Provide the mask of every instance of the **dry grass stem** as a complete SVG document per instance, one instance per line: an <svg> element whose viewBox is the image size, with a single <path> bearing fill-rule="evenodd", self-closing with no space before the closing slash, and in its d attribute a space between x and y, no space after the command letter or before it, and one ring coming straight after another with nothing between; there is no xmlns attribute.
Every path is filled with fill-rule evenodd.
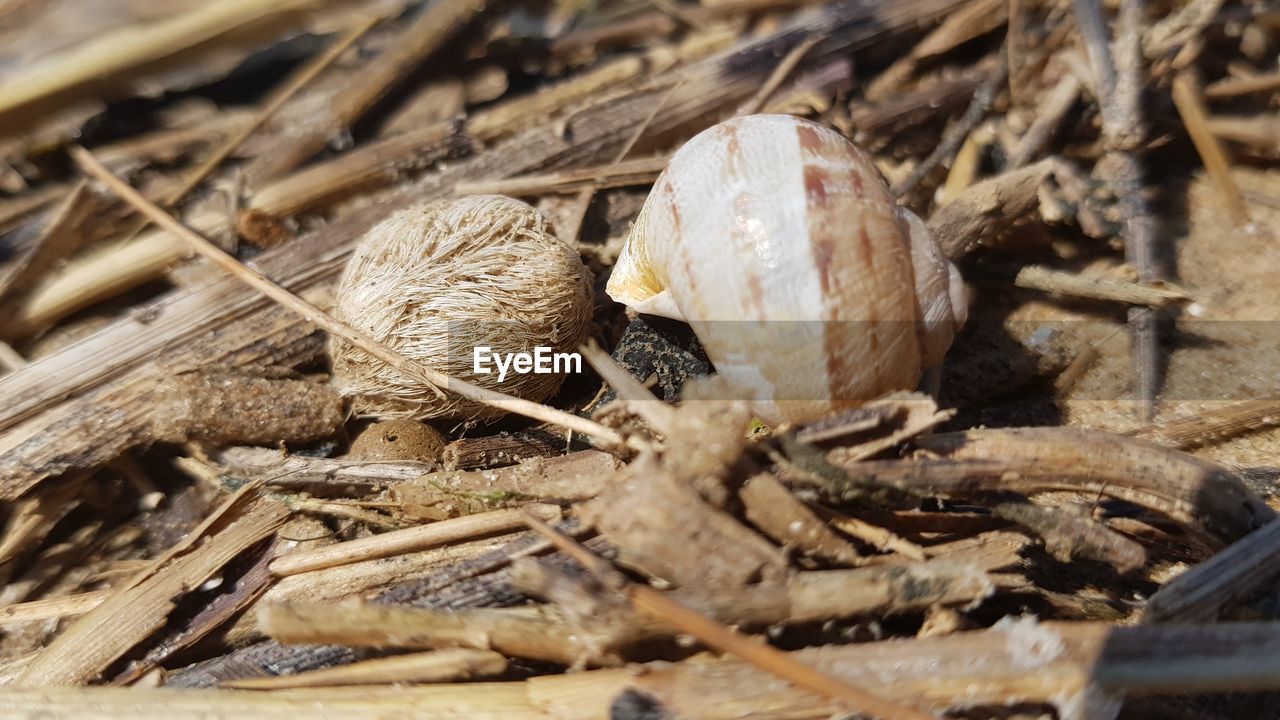
<svg viewBox="0 0 1280 720"><path fill-rule="evenodd" d="M1183 122L1205 166L1206 170L1219 190L1230 215L1238 226L1248 222L1249 214L1241 193L1230 172L1230 161L1223 147L1208 126L1208 114L1195 81L1188 73L1179 73L1173 80L1173 99Z"/></svg>
<svg viewBox="0 0 1280 720"><path fill-rule="evenodd" d="M524 524L523 510L509 509L471 515L391 532L281 556L270 564L271 572L277 576L286 576L426 549L433 546L462 541L518 528ZM539 504L525 508L539 517L555 520L560 519L560 509L553 505Z"/></svg>

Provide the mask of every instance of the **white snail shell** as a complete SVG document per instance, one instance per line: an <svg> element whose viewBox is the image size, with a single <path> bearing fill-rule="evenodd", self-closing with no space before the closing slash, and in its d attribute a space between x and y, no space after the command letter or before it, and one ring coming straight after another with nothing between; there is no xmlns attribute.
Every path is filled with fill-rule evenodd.
<svg viewBox="0 0 1280 720"><path fill-rule="evenodd" d="M457 378L534 401L543 401L557 391L565 376L553 373L512 373L500 381L497 373L473 373L473 348L486 345L494 354L525 353L544 346L555 352L573 352L585 340L592 316L591 278L576 251L554 235L547 219L526 203L504 196L472 196L417 205L395 214L366 233L348 263L338 289L334 315L417 362ZM395 418L491 419L502 412L446 391L442 399L430 388L335 337L329 341L336 386L352 398L356 413Z"/></svg>
<svg viewBox="0 0 1280 720"><path fill-rule="evenodd" d="M803 422L836 408L854 406L892 390L916 388L923 371L941 360L967 313L965 290L956 268L945 259L921 220L897 204L871 160L847 139L821 125L787 115L753 115L728 120L698 134L675 153L647 200L608 281L607 292L615 300L639 311L689 322L719 373L763 420Z"/></svg>

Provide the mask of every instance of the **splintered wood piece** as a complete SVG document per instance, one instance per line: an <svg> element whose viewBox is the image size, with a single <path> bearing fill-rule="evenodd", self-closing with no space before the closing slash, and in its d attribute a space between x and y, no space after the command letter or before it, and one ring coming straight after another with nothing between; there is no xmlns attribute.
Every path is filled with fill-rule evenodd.
<svg viewBox="0 0 1280 720"><path fill-rule="evenodd" d="M444 469L462 471L508 466L536 458L553 458L562 456L571 443L566 434L537 429L492 435L460 438L451 442L444 448L441 459Z"/></svg>
<svg viewBox="0 0 1280 720"><path fill-rule="evenodd" d="M1117 627L1104 623L1037 623L1033 620L1004 621L989 630L956 633L940 637L828 646L797 651L789 654L819 670L856 682L874 684L886 697L907 700L939 712L951 708L1043 702L1062 708L1087 702L1089 692L1141 695L1202 693L1209 689L1278 687L1280 660L1270 654L1280 645L1280 623L1251 623L1182 627ZM841 710L834 702L779 684L764 671L729 658L715 661L688 661L639 671L631 668L529 680L531 698L563 718L602 718L610 700L627 687L672 716L716 720L730 720L753 712L778 717L827 717ZM1081 715L1092 720L1115 717L1118 702Z"/></svg>
<svg viewBox="0 0 1280 720"><path fill-rule="evenodd" d="M1280 425L1280 397L1241 401L1205 411L1189 417L1169 420L1156 424L1148 425L1133 431L1134 435L1183 450L1221 442L1230 438Z"/></svg>
<svg viewBox="0 0 1280 720"><path fill-rule="evenodd" d="M467 578L463 570L482 559L500 552L509 545L513 537L528 537L527 533L523 535L509 534L431 548L427 550L341 565L321 570L283 577L260 599L259 604L273 603L335 601L352 596L362 596L392 587L402 587L420 583L442 583L456 572ZM510 559L504 557L502 563L492 562L473 573L480 574L497 570ZM254 625L251 629L255 638L259 635Z"/></svg>
<svg viewBox="0 0 1280 720"><path fill-rule="evenodd" d="M234 279L212 276L148 305L147 322L134 313L75 346L39 359L28 368L0 377L0 396L17 399L0 409L0 499L13 499L44 479L73 469L99 467L132 443L145 440L145 398L161 368L188 368L211 364L291 364L314 358L323 348L313 325L267 302ZM463 178L502 176L605 161L650 113L667 87L630 89L607 102L586 107L567 120L549 119L470 159L425 176L400 191L304 237L291 240L255 258L256 267L305 297L322 298L337 276L355 241L373 224L407 205L443 197ZM672 98L653 119L653 133L670 132L728 108L750 95L773 68L759 59L788 50L806 36L820 34L828 38L806 56L805 65L843 56L884 33L941 17L961 0L898 0L835 6L803 18L796 25L745 43L695 64L671 70Z"/></svg>
<svg viewBox="0 0 1280 720"><path fill-rule="evenodd" d="M1213 621L1224 606L1247 597L1261 588L1269 585L1280 572L1280 522L1274 521L1231 545L1213 557L1183 573L1164 585L1149 600L1142 619L1148 623L1180 623Z"/></svg>
<svg viewBox="0 0 1280 720"><path fill-rule="evenodd" d="M1192 299L1185 291L1170 284L1152 284L1105 278L1089 277L1036 265L1027 265L1018 271L1013 283L1019 287L1075 297L1121 302L1152 307L1163 307Z"/></svg>
<svg viewBox="0 0 1280 720"><path fill-rule="evenodd" d="M512 502L532 499L576 501L594 497L612 478L621 463L615 456L599 450L585 450L552 457L527 459L517 464L486 470L459 471L455 470L433 471L432 464L415 461L377 461L316 458L297 455L282 456L278 451L253 447L234 447L223 451L217 456L224 471L240 477L263 480L276 487L307 488L315 485L386 487L390 498L401 505L401 511L412 516L419 513L426 517L461 508L481 506L488 502Z"/></svg>
<svg viewBox="0 0 1280 720"><path fill-rule="evenodd" d="M1028 503L1009 502L996 505L991 509L994 515L1011 521L1034 532L1042 538L1050 555L1064 563L1079 558L1106 562L1123 574L1143 567L1146 561L1146 552L1142 545L1071 509L1043 507ZM1087 512L1087 508L1080 508L1080 512Z"/></svg>
<svg viewBox="0 0 1280 720"><path fill-rule="evenodd" d="M990 530L973 536L954 541L930 545L925 548L928 555L941 561L967 564L989 572L1016 570L1025 564L1021 552L1031 543L1023 532L1008 530Z"/></svg>
<svg viewBox="0 0 1280 720"><path fill-rule="evenodd" d="M459 611L349 602L334 604L298 603L261 606L258 615L259 626L268 636L285 643L318 644L343 644L359 647L436 649L458 647L496 651L507 656L573 665L584 661L593 664L620 665L617 649L664 634L662 629L635 617L631 623L588 625L569 619L557 607L484 608Z"/></svg>
<svg viewBox="0 0 1280 720"><path fill-rule="evenodd" d="M650 158L640 158L602 165L574 169L545 174L529 175L498 180L476 180L459 182L453 191L459 196L475 194L500 194L514 196L534 196L548 194L571 194L587 188L598 190L610 188L651 184L666 166L669 158L665 156Z"/></svg>
<svg viewBox="0 0 1280 720"><path fill-rule="evenodd" d="M829 529L819 517L777 480L766 472L751 477L738 492L744 506L747 519L763 532L777 542L803 553L830 560L845 565L856 566L863 562L856 548Z"/></svg>
<svg viewBox="0 0 1280 720"><path fill-rule="evenodd" d="M1054 174L1056 159L1047 158L1032 165L995 176L970 187L945 206L930 216L927 224L945 254L952 259L962 258L980 247L992 244L1001 234L1015 223L1026 218L1039 204L1039 192L1043 182Z"/></svg>
<svg viewBox="0 0 1280 720"><path fill-rule="evenodd" d="M152 646L141 660L130 664L128 669L113 679L111 684L132 685L179 652L192 646L225 624L256 601L270 586L274 580L266 567L275 549L273 543L265 543L257 552L257 559L231 583L228 579L219 579L229 585L187 621L170 625L162 640Z"/></svg>
<svg viewBox="0 0 1280 720"><path fill-rule="evenodd" d="M827 455L834 462L850 462L871 457L886 451L945 422L954 416L955 410L939 410L936 401L927 394L915 392L898 392L873 401L853 410L829 416L797 431L795 439L807 443L839 442ZM858 421L875 418L873 424L860 427Z"/></svg>
<svg viewBox="0 0 1280 720"><path fill-rule="evenodd" d="M282 501L262 496L254 485L248 485L228 500L181 543L159 558L147 569L112 591L111 596L73 623L26 666L17 681L18 686L61 686L85 684L95 679L125 653L165 625L177 602L243 553L276 531L288 517L289 511Z"/></svg>
<svg viewBox="0 0 1280 720"><path fill-rule="evenodd" d="M454 648L426 652L405 654L356 662L351 664L290 675L258 678L247 678L225 681L221 685L229 688L253 690L275 690L293 688L326 687L353 685L375 685L395 683L439 683L456 682L500 675L507 669L508 663L500 653L481 649Z"/></svg>
<svg viewBox="0 0 1280 720"><path fill-rule="evenodd" d="M522 509L497 510L385 533L282 556L270 563L271 572L277 576L287 576L362 561L422 550L437 545L471 539L480 536L506 531L524 526L524 512L533 512L536 516L554 521L560 519L560 508L554 505L536 504Z"/></svg>
<svg viewBox="0 0 1280 720"><path fill-rule="evenodd" d="M696 593L733 596L750 583L779 584L786 576L787 561L778 549L732 516L706 502L690 484L679 479L660 465L651 454L645 454L631 463L624 476L618 479L600 496L579 508L582 518L597 529L619 549L620 560Z"/></svg>
<svg viewBox="0 0 1280 720"><path fill-rule="evenodd" d="M0 625L9 625L83 614L96 607L111 595L110 590L79 593L63 597L58 597L0 606Z"/></svg>
<svg viewBox="0 0 1280 720"><path fill-rule="evenodd" d="M879 461L849 464L845 469L853 474L873 477L921 492L960 496L1008 491L1025 494L1062 490L1104 495L1145 507L1190 528L1215 545L1231 543L1274 519L1277 513L1243 484L1238 476L1224 468L1182 452L1131 438L1077 428L1017 428L968 431L917 439L918 447L943 456L937 460Z"/></svg>
<svg viewBox="0 0 1280 720"><path fill-rule="evenodd" d="M831 527L887 552L895 552L910 560L923 561L927 557L924 549L886 529L860 519L839 514L828 510L824 514L829 515Z"/></svg>

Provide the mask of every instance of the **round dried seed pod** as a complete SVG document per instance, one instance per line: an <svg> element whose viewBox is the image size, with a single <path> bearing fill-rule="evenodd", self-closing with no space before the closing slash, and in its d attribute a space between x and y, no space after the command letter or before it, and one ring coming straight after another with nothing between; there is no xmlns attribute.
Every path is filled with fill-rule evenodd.
<svg viewBox="0 0 1280 720"><path fill-rule="evenodd" d="M475 196L434 202L405 209L371 229L361 241L342 276L334 315L410 358L449 376L536 402L556 393L565 376L560 372L499 372L497 359L521 354L573 352L585 339L592 314L590 276L577 253L553 234L546 219L529 205L503 196ZM445 396L334 337L329 343L336 386L352 399L356 414L406 418L492 419L503 412L445 391ZM474 372L478 356L487 372Z"/></svg>
<svg viewBox="0 0 1280 720"><path fill-rule="evenodd" d="M395 419L372 424L363 430L353 441L346 457L354 460L439 462L445 449L446 441L439 431L428 425L411 419Z"/></svg>

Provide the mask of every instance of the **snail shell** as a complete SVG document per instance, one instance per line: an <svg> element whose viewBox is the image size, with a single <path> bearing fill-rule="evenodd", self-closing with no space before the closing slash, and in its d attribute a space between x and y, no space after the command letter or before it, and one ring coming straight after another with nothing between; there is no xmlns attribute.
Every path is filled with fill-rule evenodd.
<svg viewBox="0 0 1280 720"><path fill-rule="evenodd" d="M689 322L719 373L764 420L804 422L835 408L853 406L893 390L916 388L924 370L940 362L967 313L965 291L957 270L944 257L921 220L896 204L879 172L864 153L840 135L818 124L786 115L752 115L725 121L699 134L676 152L646 201L607 284L608 295L635 310Z"/></svg>
<svg viewBox="0 0 1280 720"><path fill-rule="evenodd" d="M544 346L556 352L573 352L586 338L593 312L590 277L577 252L554 235L546 218L524 202L501 196L472 196L417 205L399 212L371 229L361 240L345 270L337 294L334 315L419 363L474 384L542 402L557 391L565 376L554 373L512 373L500 382L496 373L473 373L473 349L485 345L496 354L525 353ZM344 394L352 396L356 413L395 418L491 419L502 412L446 391L443 398L414 378L402 374L338 338L331 338L330 347L335 383Z"/></svg>

